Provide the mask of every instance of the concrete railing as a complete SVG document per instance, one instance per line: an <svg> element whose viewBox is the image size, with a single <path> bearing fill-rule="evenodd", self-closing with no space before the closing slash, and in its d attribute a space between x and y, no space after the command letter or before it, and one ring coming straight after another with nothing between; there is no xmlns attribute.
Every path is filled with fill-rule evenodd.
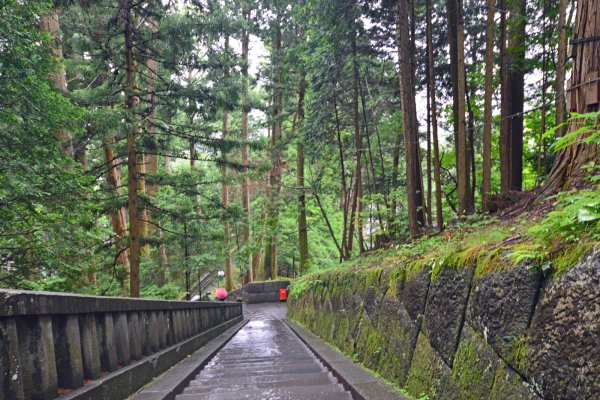
<svg viewBox="0 0 600 400"><path fill-rule="evenodd" d="M242 318L241 304L226 303L172 301L86 296L58 293L8 290L0 290L0 399L53 399L62 394L79 390L90 381L100 380L120 369L153 355L155 367L158 355L175 346L174 351L179 352L178 345L215 328L227 325ZM134 386L140 387L147 382L136 382Z"/></svg>

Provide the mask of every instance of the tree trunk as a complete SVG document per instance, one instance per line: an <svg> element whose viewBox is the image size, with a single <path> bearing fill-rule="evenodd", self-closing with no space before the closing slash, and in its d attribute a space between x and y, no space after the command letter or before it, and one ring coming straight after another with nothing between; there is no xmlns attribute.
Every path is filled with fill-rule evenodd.
<svg viewBox="0 0 600 400"><path fill-rule="evenodd" d="M67 94L67 83L63 60L63 54L60 33L60 21L59 10L55 8L48 14L40 16L40 29L44 32L49 34L51 38L51 44L50 42L51 51L57 62L57 68L50 72L49 79L54 85L55 89L64 94ZM69 155L73 155L73 145L71 137L69 133L66 129L58 129L54 134L61 146L63 153Z"/></svg>
<svg viewBox="0 0 600 400"><path fill-rule="evenodd" d="M432 211L432 166L431 123L431 101L430 86L428 83L426 92L427 92L427 141L426 160L427 182L427 198L426 202L427 206L427 224L430 228L433 224Z"/></svg>
<svg viewBox="0 0 600 400"><path fill-rule="evenodd" d="M242 157L242 181L241 185L242 193L241 192L243 214L242 243L245 247L250 245L250 202L249 179L248 175L249 171L248 122L249 107L248 102L249 84L248 79L249 32L246 28L242 34L242 97L241 101L242 105L241 134L242 147L241 151ZM247 259L248 263L248 271L247 282L253 282L257 275L253 274L254 267L252 254L249 254ZM249 23L250 11L244 10L243 14L245 22Z"/></svg>
<svg viewBox="0 0 600 400"><path fill-rule="evenodd" d="M140 263L139 219L138 212L137 174L136 155L136 138L139 133L139 123L135 114L135 110L139 103L139 98L137 94L135 65L133 53L133 25L131 19L131 6L129 0L122 0L122 8L124 12L125 60L126 76L126 83L124 88L124 92L126 97L126 102L127 141L128 169L128 195L130 258L130 297L139 297L140 291L139 271Z"/></svg>
<svg viewBox="0 0 600 400"><path fill-rule="evenodd" d="M408 0L399 0L397 10L399 14L398 22L398 42L401 103L403 119L403 128L405 147L407 190L409 229L413 238L419 236L423 221L422 198L423 200L420 160L418 154L418 136L416 121L415 94L412 64L411 57L415 55L411 50L411 46L409 42L409 25L408 14L410 10Z"/></svg>
<svg viewBox="0 0 600 400"><path fill-rule="evenodd" d="M571 104L575 106L575 111L579 114L599 111L600 73L600 41L596 39L600 34L600 22L598 18L600 7L600 0L578 0L577 5L577 12L574 35L572 42L574 57L570 89ZM595 123L588 131L580 134L574 144L561 150L556 156L554 164L543 189L543 193L550 193L575 187L585 186L591 183L585 179L590 174L585 166L591 162L597 165L600 158L600 146L595 142L586 143L582 141L591 131L600 129L600 119L596 118ZM569 124L567 132L573 132L582 127L581 120L573 119Z"/></svg>
<svg viewBox="0 0 600 400"><path fill-rule="evenodd" d="M457 85L458 103L457 101L458 109L457 115L458 121L458 130L456 146L457 158L458 156L457 169L458 205L459 216L471 213L469 187L469 161L467 155L467 138L465 120L465 87L466 89L465 74L464 43L464 20L462 6L462 0L456 0L457 42L456 40L457 60L458 78Z"/></svg>
<svg viewBox="0 0 600 400"><path fill-rule="evenodd" d="M359 254L365 251L363 240L362 209L362 140L360 126L359 101L359 75L357 55L356 40L357 33L355 24L355 30L352 39L353 71L353 113L354 133L356 152L355 183L353 197L354 222L358 236Z"/></svg>
<svg viewBox="0 0 600 400"><path fill-rule="evenodd" d="M271 148L271 155L272 167L270 177L270 189L268 198L269 210L268 223L270 228L268 233L267 244L265 251L265 276L269 272L269 278L276 279L278 272L278 226L279 212L278 207L280 187L281 186L282 162L281 146L283 125L282 120L283 104L281 64L281 49L282 45L281 22L281 16L278 15L275 22L273 40L273 59L274 63L273 67L275 71L273 79L273 112L272 116L273 122Z"/></svg>
<svg viewBox="0 0 600 400"><path fill-rule="evenodd" d="M546 0L544 0L543 3L542 22L543 20L542 29L542 72L541 95L541 114L540 129L538 138L537 155L537 187L542 183L542 160L546 158L543 150L544 134L546 130L546 122L547 118L546 115L547 111L546 100L547 74L548 59L547 48L547 31L546 27L547 17L547 9Z"/></svg>
<svg viewBox="0 0 600 400"><path fill-rule="evenodd" d="M157 184L152 182L152 178L156 176L158 172L158 164L156 138L157 134L156 86L158 77L158 64L157 60L149 56L146 61L147 73L147 96L148 106L150 110L147 122L148 127L146 136L144 142L147 153L144 154L145 168L144 180L145 184L145 193L151 204L155 201L159 189ZM145 216L147 221L145 225L145 234L148 238L152 236L157 232L156 225L151 223L152 219L152 214L145 205L144 210ZM156 39L156 33L158 30L158 22L150 17L147 22L152 32L152 36ZM150 245L146 243L143 249L145 254L150 254ZM154 47L152 54L158 50ZM150 181L145 179L150 176Z"/></svg>
<svg viewBox="0 0 600 400"><path fill-rule="evenodd" d="M566 32L567 28L566 23L567 0L559 0L558 19L558 38L557 61L556 66L557 70L555 88L556 93L555 104L556 111L555 124L557 127L565 121L565 106L566 102L565 89L566 63L567 59L567 36ZM561 127L556 130L556 136L562 137L565 130L565 128Z"/></svg>
<svg viewBox="0 0 600 400"><path fill-rule="evenodd" d="M510 9L510 18L508 34L508 40L509 48L507 54L508 77L510 88L509 94L510 116L510 189L520 191L522 189L523 149L523 120L525 76L526 29L526 13L525 0L513 0Z"/></svg>
<svg viewBox="0 0 600 400"><path fill-rule="evenodd" d="M226 214L223 227L223 242L225 249L225 259L224 263L226 280L225 289L230 292L233 288L233 270L230 245L230 225L229 218ZM222 163L221 167L222 181L221 189L223 210L227 211L229 204L229 196L227 178L228 171L227 164L227 157L225 151L222 151ZM224 142L227 139L228 131L228 112L224 109L222 117L222 138ZM228 43L228 38L226 38L226 43Z"/></svg>
<svg viewBox="0 0 600 400"><path fill-rule="evenodd" d="M336 122L336 126L337 142L340 156L339 158L340 164L341 182L342 190L341 195L343 199L342 205L343 207L343 230L342 234L341 255L340 260L349 258L348 244L353 238L347 236L348 228L348 186L346 183L346 174L344 158L343 145L338 111L337 106L337 98L334 90L333 97L333 103Z"/></svg>
<svg viewBox="0 0 600 400"><path fill-rule="evenodd" d="M453 131L454 143L458 142L459 121L458 114L458 46L457 42L458 38L457 33L457 0L446 0L447 17L448 25L448 35L450 59L450 74L452 89L452 99L453 103L452 107L453 119ZM455 152L456 165L458 165L458 152Z"/></svg>
<svg viewBox="0 0 600 400"><path fill-rule="evenodd" d="M427 0L426 10L427 14L427 46L428 68L428 79L430 98L432 131L433 137L433 150L434 176L436 196L436 219L437 227L440 231L443 227L443 216L442 197L441 178L438 134L436 92L435 76L434 71L434 62L432 36L432 5L431 0Z"/></svg>
<svg viewBox="0 0 600 400"><path fill-rule="evenodd" d="M304 165L305 162L303 137L297 137L297 163L296 167L297 177L297 188L299 191L298 200L299 214L298 212L299 264L299 274L302 275L307 271L309 262L308 243L307 217L306 212L306 197L305 188ZM298 99L296 123L294 127L295 132L300 127L304 118L304 100L306 88L305 74L302 70L300 81Z"/></svg>
<svg viewBox="0 0 600 400"><path fill-rule="evenodd" d="M117 276L124 296L128 295L129 291L128 279L129 275L129 252L125 242L124 244L127 231L126 211L124 207L119 207L110 213L110 217L114 234L115 241L116 255L115 260L117 265L120 265L122 270L117 272ZM117 139L113 137L109 142L104 144L104 152L107 170L107 183L114 192L115 198L119 198L121 194L121 182L120 169L118 164L118 160L111 146Z"/></svg>
<svg viewBox="0 0 600 400"><path fill-rule="evenodd" d="M485 67L485 80L483 138L483 160L482 183L482 208L484 212L489 212L489 203L491 188L491 169L492 163L491 156L492 134L492 112L493 82L494 45L495 9L496 0L488 0L487 20L486 29L486 44Z"/></svg>
<svg viewBox="0 0 600 400"><path fill-rule="evenodd" d="M511 185L510 176L511 178L511 164L510 160L511 142L510 128L511 126L509 117L510 111L510 88L508 76L507 51L506 47L507 25L506 19L507 15L507 4L506 0L500 0L501 17L500 22L500 36L499 40L500 58L501 102L501 121L500 144L500 161L501 183L501 192L506 193L510 191Z"/></svg>

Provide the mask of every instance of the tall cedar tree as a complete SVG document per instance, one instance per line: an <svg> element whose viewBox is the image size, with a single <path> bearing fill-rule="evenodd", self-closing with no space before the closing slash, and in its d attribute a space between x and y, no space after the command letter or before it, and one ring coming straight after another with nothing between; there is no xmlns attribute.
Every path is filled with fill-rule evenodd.
<svg viewBox="0 0 600 400"><path fill-rule="evenodd" d="M577 12L574 36L571 42L573 47L574 59L569 90L570 105L571 111L581 114L598 112L600 108L600 57L597 57L600 53L600 22L598 18L598 10L600 10L600 0L578 0L577 5ZM578 129L582 128L581 119L572 119L567 128L567 133L577 137L572 139L573 144L560 151L556 156L553 167L545 183L543 190L547 193L551 193L561 190L585 185L589 183L586 179L589 174L587 167L589 163L594 163L597 170L600 157L600 146L593 142L587 143L583 140L594 131L600 129L600 123L597 116L594 124L577 136Z"/></svg>
<svg viewBox="0 0 600 400"><path fill-rule="evenodd" d="M417 149L418 143L418 128L416 122L415 89L414 84L414 72L411 59L414 55L409 38L409 17L410 5L408 0L399 0L397 8L398 16L398 42L400 85L404 140L405 144L406 171L409 229L412 237L420 236L421 228L424 224L424 217L422 201L423 197L421 175L421 165Z"/></svg>

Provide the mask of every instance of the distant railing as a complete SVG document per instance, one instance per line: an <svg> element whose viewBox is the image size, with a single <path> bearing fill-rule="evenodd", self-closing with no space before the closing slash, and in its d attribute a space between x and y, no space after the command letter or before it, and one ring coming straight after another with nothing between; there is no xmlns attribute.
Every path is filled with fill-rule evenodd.
<svg viewBox="0 0 600 400"><path fill-rule="evenodd" d="M54 399L61 393L82 387L87 380L95 380L132 363L234 319L239 319L242 314L241 305L235 303L171 301L107 297L84 296L60 293L0 290L0 399Z"/></svg>

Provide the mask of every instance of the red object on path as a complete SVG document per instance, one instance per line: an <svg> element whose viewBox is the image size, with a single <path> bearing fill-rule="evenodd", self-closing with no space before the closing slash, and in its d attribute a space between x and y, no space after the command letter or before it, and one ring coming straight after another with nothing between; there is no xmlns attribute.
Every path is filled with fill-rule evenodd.
<svg viewBox="0 0 600 400"><path fill-rule="evenodd" d="M280 301L286 301L287 299L287 289L285 288L280 288L279 291L279 297Z"/></svg>
<svg viewBox="0 0 600 400"><path fill-rule="evenodd" d="M228 296L228 292L223 288L218 288L216 291L216 298L222 301L226 299Z"/></svg>

